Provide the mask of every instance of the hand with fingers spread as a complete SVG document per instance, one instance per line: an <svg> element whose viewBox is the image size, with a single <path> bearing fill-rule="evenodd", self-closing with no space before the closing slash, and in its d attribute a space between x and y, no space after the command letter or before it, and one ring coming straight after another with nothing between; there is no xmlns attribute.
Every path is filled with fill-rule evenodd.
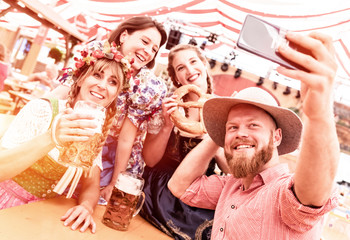
<svg viewBox="0 0 350 240"><path fill-rule="evenodd" d="M94 221L92 216L93 210L88 208L82 204L80 204L68 210L61 218L62 221L64 221L64 226L71 226L71 230L76 230L80 225L80 232L83 232L90 227L91 227L91 232L94 233L96 232L96 224Z"/></svg>

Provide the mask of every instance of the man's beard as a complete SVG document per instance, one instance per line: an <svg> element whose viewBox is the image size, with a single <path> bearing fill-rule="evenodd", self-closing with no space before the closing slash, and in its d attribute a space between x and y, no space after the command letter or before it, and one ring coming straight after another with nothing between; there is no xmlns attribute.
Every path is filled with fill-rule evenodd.
<svg viewBox="0 0 350 240"><path fill-rule="evenodd" d="M240 154L239 153L233 155L225 150L225 154L227 162L231 172L235 178L242 178L246 177L251 174L257 174L263 165L264 165L272 158L273 150L273 135L271 132L271 136L268 145L262 149L256 152L252 157L248 157L246 153ZM241 144L245 144L244 142Z"/></svg>

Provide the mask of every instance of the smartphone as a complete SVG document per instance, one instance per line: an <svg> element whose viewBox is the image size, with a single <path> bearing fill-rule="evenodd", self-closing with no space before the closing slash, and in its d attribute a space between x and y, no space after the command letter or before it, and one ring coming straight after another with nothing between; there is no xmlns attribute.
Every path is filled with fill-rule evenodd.
<svg viewBox="0 0 350 240"><path fill-rule="evenodd" d="M269 60L290 69L303 69L302 67L296 64L289 61L281 56L278 52L278 47L282 44L290 45L288 41L285 37L287 30L275 25L268 22L264 20L251 15L247 15L243 24L237 43L237 47L253 54Z"/></svg>

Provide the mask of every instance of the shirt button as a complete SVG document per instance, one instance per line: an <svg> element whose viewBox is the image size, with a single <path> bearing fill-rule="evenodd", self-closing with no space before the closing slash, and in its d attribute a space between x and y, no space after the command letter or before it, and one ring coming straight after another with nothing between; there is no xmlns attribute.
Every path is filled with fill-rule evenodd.
<svg viewBox="0 0 350 240"><path fill-rule="evenodd" d="M235 209L235 205L231 205L231 208L234 209Z"/></svg>
<svg viewBox="0 0 350 240"><path fill-rule="evenodd" d="M220 228L220 230L222 233L224 229L222 228Z"/></svg>

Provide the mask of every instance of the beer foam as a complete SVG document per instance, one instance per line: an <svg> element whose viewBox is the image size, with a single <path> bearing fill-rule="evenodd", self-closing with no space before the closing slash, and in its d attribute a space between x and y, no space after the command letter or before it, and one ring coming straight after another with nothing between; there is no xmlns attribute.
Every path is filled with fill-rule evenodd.
<svg viewBox="0 0 350 240"><path fill-rule="evenodd" d="M102 133L102 129L105 119L105 108L104 108L101 106L94 103L81 101L78 101L75 106L74 109L75 112L78 113L88 114L94 117L94 122L97 126L94 130L93 128L94 133Z"/></svg>
<svg viewBox="0 0 350 240"><path fill-rule="evenodd" d="M115 187L126 193L134 195L140 195L142 191L143 184L143 180L134 178L134 177L128 175L120 174L119 173L118 178Z"/></svg>

